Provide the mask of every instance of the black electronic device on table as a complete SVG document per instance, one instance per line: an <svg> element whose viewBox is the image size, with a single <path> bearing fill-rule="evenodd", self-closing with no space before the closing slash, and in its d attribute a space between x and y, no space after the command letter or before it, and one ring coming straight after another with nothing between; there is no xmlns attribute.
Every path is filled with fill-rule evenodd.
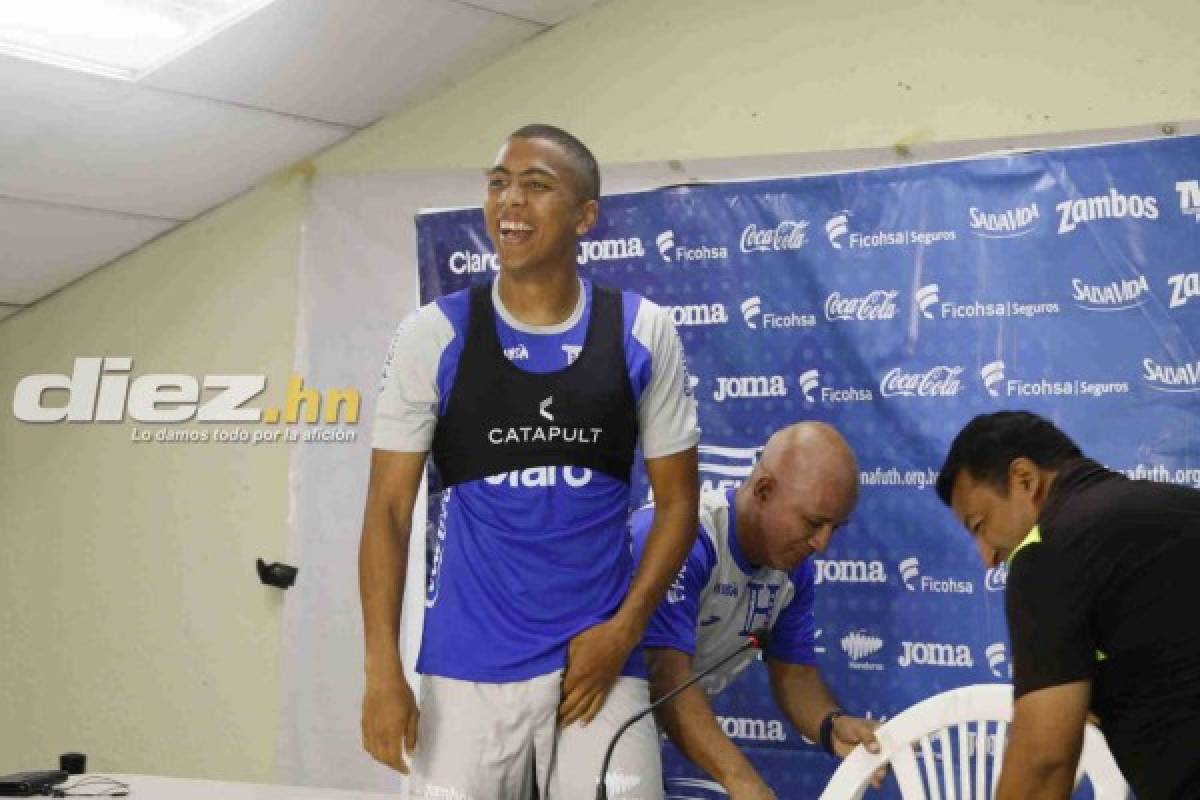
<svg viewBox="0 0 1200 800"><path fill-rule="evenodd" d="M17 773L0 776L0 797L26 797L50 794L53 787L67 780L68 773L61 770L44 770Z"/></svg>

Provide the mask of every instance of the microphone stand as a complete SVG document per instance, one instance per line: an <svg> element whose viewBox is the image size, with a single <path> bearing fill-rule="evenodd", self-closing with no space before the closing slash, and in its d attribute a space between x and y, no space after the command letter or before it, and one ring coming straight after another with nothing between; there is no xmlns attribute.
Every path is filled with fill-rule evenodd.
<svg viewBox="0 0 1200 800"><path fill-rule="evenodd" d="M655 701L623 723L614 735L608 747L602 763L595 800L608 800L606 777L609 765L617 743L626 730L649 713L664 704L701 679L710 674L734 658L751 649L764 649L769 632L765 629L759 629L750 633L746 642L717 662L706 669L694 675L659 699Z"/></svg>

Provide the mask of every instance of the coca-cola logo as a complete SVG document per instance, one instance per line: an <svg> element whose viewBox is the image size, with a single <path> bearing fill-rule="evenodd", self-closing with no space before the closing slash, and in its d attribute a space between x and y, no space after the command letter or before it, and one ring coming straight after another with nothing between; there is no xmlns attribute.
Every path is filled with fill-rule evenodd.
<svg viewBox="0 0 1200 800"><path fill-rule="evenodd" d="M828 296L825 305L825 315L827 320L832 321L857 320L862 321L884 321L893 319L897 313L896 299L899 290L875 290L863 296L844 297L837 291Z"/></svg>
<svg viewBox="0 0 1200 800"><path fill-rule="evenodd" d="M781 222L773 229L768 228L760 229L754 224L747 226L741 235L740 248L743 253L770 251L793 250L800 250L807 241L808 220L797 221L787 220Z"/></svg>
<svg viewBox="0 0 1200 800"><path fill-rule="evenodd" d="M954 397L958 395L963 386L959 379L964 367L956 366L938 365L923 373L907 373L898 367L891 370L881 379L880 390L882 396Z"/></svg>

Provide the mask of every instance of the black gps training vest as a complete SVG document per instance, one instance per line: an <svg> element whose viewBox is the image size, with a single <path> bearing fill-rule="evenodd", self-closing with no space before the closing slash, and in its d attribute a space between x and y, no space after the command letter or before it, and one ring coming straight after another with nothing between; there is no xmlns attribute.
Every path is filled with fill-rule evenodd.
<svg viewBox="0 0 1200 800"><path fill-rule="evenodd" d="M582 351L571 365L554 372L538 374L520 369L504 355L497 333L490 283L471 288L466 338L445 413L438 418L432 448L432 457L444 487L516 470L544 466L572 466L590 468L629 483L637 439L637 411L624 354L624 315L620 292L593 284L591 311Z"/></svg>

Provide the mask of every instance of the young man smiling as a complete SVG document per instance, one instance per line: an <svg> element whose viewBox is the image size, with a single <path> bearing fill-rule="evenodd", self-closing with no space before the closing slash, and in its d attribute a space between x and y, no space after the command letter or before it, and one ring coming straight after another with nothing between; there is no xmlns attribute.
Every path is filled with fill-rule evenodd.
<svg viewBox="0 0 1200 800"><path fill-rule="evenodd" d="M1064 800L1071 795L1088 709L1096 712L1115 759L1140 800L1171 800L1200 797L1200 629L1194 614L1200 607L1200 583L1194 574L1200 559L1200 492L1184 487L1129 480L1084 457L1078 447L1049 421L1028 412L999 412L974 418L953 441L937 483L937 492L971 534L987 567L1008 561L1006 609L1013 651L1014 715L996 796L1000 800Z"/></svg>
<svg viewBox="0 0 1200 800"><path fill-rule="evenodd" d="M411 797L505 800L529 797L535 783L545 797L565 800L592 795L605 747L620 723L649 700L639 643L644 628L693 541L696 517L698 428L678 337L665 311L635 294L604 289L576 274L577 243L598 218L599 172L588 148L561 129L536 124L513 132L488 170L484 218L501 266L496 280L438 299L402 322L389 351L378 408L360 555L360 579L365 631L366 683L363 711L364 746L376 759L404 773L411 753ZM445 490L427 586L422 644L416 667L423 677L420 710L402 673L397 635L412 506L430 452ZM649 719L626 735L615 756L610 796L623 800L661 798L658 741ZM635 445L640 445L659 508L644 560L635 572L625 526Z"/></svg>

